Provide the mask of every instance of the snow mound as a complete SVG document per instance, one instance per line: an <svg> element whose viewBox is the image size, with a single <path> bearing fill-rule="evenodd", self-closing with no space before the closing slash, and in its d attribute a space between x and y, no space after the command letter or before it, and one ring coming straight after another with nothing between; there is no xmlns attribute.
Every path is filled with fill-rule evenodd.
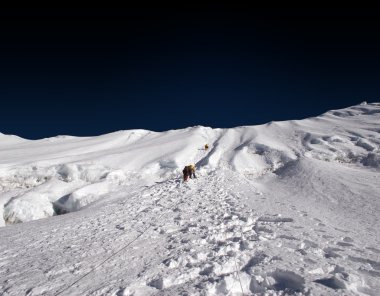
<svg viewBox="0 0 380 296"><path fill-rule="evenodd" d="M50 217L57 214L61 214L76 211L101 198L101 196L112 191L115 186L120 186L127 183L128 179L122 170L112 170L101 165L91 164L80 164L68 163L49 167L23 166L17 169L13 168L10 170L11 174L3 173L0 183L5 193L0 201L3 206L3 225L30 221ZM13 191L18 193L12 194Z"/></svg>
<svg viewBox="0 0 380 296"><path fill-rule="evenodd" d="M57 173L60 178L66 182L70 182L78 180L82 180L86 182L95 182L106 177L110 170L104 167L105 166L90 164L74 164L70 163L68 164L64 164L57 167Z"/></svg>
<svg viewBox="0 0 380 296"><path fill-rule="evenodd" d="M60 213L67 212L76 211L96 201L101 198L101 196L111 192L110 185L107 181L101 181L103 182L94 183L83 187L73 192L67 196L59 200L55 203L55 207L60 209Z"/></svg>
<svg viewBox="0 0 380 296"><path fill-rule="evenodd" d="M55 215L55 211L53 207L53 202L77 188L83 186L84 182L80 181L69 183L56 179L52 179L34 189L21 194L10 199L4 206L3 218L6 224L20 223L48 217Z"/></svg>

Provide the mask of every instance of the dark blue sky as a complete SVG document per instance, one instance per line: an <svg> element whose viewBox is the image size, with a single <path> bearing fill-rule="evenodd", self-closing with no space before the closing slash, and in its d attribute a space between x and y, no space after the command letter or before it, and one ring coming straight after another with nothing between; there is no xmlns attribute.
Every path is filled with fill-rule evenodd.
<svg viewBox="0 0 380 296"><path fill-rule="evenodd" d="M159 131L197 125L216 127L229 127L260 124L275 120L299 119L318 115L330 109L341 108L367 101L379 101L380 81L380 19L376 11L339 10L333 11L324 10L220 9L131 9L122 11L28 10L4 10L0 11L0 93L1 103L0 132L13 134L32 139L64 134L83 136L97 135L123 129L141 128Z"/></svg>

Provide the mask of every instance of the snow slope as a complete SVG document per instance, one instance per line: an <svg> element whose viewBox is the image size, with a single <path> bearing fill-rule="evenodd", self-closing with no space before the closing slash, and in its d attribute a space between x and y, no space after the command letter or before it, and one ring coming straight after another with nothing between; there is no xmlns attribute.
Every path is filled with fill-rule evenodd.
<svg viewBox="0 0 380 296"><path fill-rule="evenodd" d="M380 149L380 103L371 103L331 111L314 118L294 121L274 122L258 126L246 126L229 129L213 129L201 126L159 133L143 130L121 131L96 137L84 138L61 136L33 141L0 134L0 209L2 215L0 233L0 295L333 295L377 295L380 288ZM189 163L196 163L198 177L184 184L181 179L182 168ZM207 142L210 147L207 151L202 148Z"/></svg>

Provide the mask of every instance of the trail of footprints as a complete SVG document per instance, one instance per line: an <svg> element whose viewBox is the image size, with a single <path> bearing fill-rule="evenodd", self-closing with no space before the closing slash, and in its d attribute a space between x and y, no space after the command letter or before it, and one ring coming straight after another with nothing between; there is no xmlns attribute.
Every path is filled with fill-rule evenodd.
<svg viewBox="0 0 380 296"><path fill-rule="evenodd" d="M278 231L287 223L292 223L294 219L273 215L267 215L259 216L251 209L245 207L237 196L228 191L216 187L220 180L216 179L208 189L204 187L193 195L188 195L180 206L172 210L176 213L171 223L167 223L157 230L159 233L168 235L167 247L168 251L166 258L162 261L162 271L158 276L154 275L147 281L147 285L165 291L170 294L170 290L181 285L186 292L205 291L209 294L248 293L260 293L264 291L276 291L303 292L305 280L294 272L275 268L269 275L257 266L264 266L283 259L279 256L272 256L259 247L264 243L279 238L293 240L292 236L278 235Z"/></svg>
<svg viewBox="0 0 380 296"><path fill-rule="evenodd" d="M163 199L163 209L170 212L165 217L165 223L153 228L155 232L167 238L166 253L160 265L161 272L148 271L142 277L146 279L146 285L158 289L163 295L180 292L194 294L201 293L211 295L241 294L248 295L256 294L283 295L280 293L307 294L311 292L313 285L321 285L329 291L347 289L355 280L360 282L360 274L354 273L343 266L346 259L359 268L359 273L366 274L376 279L380 277L380 262L363 258L350 237L345 235L341 241L333 241L333 237L329 236L324 229L326 225L319 219L314 219L315 227L312 231L294 223L293 218L270 214L260 215L242 203L242 199L231 190L217 187L223 181L216 177L213 181L188 193L189 188L182 189L183 199L170 209L176 200ZM300 270L293 270L291 262L303 261L305 267ZM371 288L358 286L358 291L371 293ZM307 213L293 208L300 217L307 218ZM380 250L368 247L367 252L379 255ZM350 250L350 256L344 259L340 252Z"/></svg>

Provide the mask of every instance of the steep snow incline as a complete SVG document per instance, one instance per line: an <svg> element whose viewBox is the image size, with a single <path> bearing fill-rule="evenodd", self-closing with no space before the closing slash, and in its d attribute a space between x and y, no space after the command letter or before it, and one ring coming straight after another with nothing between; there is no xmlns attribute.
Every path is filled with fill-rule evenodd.
<svg viewBox="0 0 380 296"><path fill-rule="evenodd" d="M286 294L313 295L376 295L380 288L380 173L380 104L368 104L328 112L315 118L225 129L213 129L201 126L159 133L142 130L122 131L97 137L80 138L65 136L33 141L0 134L0 200L2 224L15 224L0 228L0 295L178 295L186 293L196 295L282 295ZM191 163L197 164L197 178L184 184L181 179L182 167ZM207 151L203 147L207 142L210 147Z"/></svg>
<svg viewBox="0 0 380 296"><path fill-rule="evenodd" d="M201 174L189 183L183 183L177 178L146 187L127 187L102 202L82 211L56 217L48 223L43 220L2 228L2 234L1 257L3 283L1 292L5 295L16 295L27 293L35 295L178 295L185 293L200 295L246 295L255 294L282 295L286 293L329 295L341 292L345 295L375 295L379 288L380 251L378 247L378 233L363 232L374 221L374 217L368 219L368 225L361 225L362 219L354 215L331 212L335 203L327 201L318 204L312 197L312 207L306 206L307 196L293 196L279 187L272 193L273 186L264 185L264 190L260 192L252 182L229 170L220 170L207 174ZM364 178L363 186L369 185L367 193L378 194L372 183ZM296 168L289 168L289 174L303 171L303 164ZM379 209L378 197L366 200ZM367 208L362 211L362 215L374 215L371 209ZM372 231L376 231L380 225L376 223L371 225ZM291 187L289 178L285 183ZM275 177L268 177L268 182Z"/></svg>

